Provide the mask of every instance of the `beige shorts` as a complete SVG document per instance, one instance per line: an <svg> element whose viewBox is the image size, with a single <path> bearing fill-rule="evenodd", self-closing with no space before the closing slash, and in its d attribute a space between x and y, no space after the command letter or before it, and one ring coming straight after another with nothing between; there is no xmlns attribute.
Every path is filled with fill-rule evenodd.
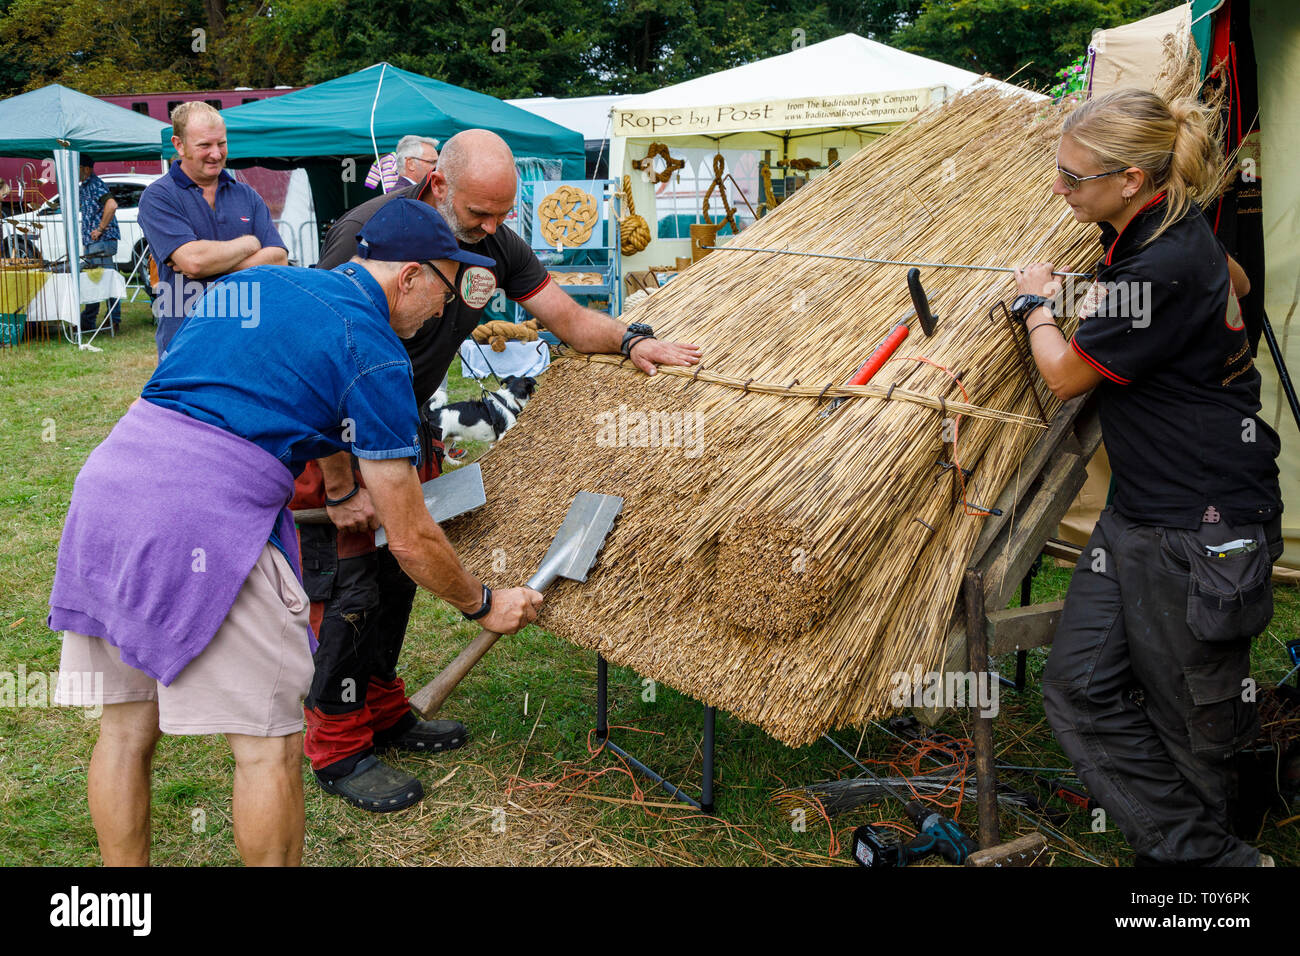
<svg viewBox="0 0 1300 956"><path fill-rule="evenodd" d="M157 700L160 731L174 735L233 733L264 737L286 736L301 731L303 723L302 702L310 687L314 667L308 639L309 603L286 558L268 543L250 572L232 608L209 644L167 687L121 660L118 648L97 637L64 631L60 673L78 679L59 680L55 698L57 704L86 707Z"/></svg>

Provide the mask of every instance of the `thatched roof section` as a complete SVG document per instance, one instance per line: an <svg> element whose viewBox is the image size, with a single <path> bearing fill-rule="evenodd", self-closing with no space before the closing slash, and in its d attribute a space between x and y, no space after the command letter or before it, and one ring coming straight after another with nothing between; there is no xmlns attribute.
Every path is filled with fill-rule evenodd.
<svg viewBox="0 0 1300 956"><path fill-rule="evenodd" d="M893 674L936 665L969 554L984 520L954 501L955 475L936 464L953 458L973 472L963 494L972 504L991 505L1037 434L1038 411L1007 327L988 320L988 309L1016 292L1009 274L923 269L939 331L927 340L918 325L872 383L824 420L819 392L846 380L910 308L903 268L759 253L717 252L698 263L636 310L665 337L693 341L705 349L704 373L645 376L633 368L573 355L558 359L520 422L483 462L489 506L446 529L468 565L495 585L516 585L531 575L578 490L622 495L625 509L587 585L561 582L552 589L540 623L565 638L755 724L791 745L886 711ZM1079 225L1050 189L1062 114L1054 105L977 91L929 113L852 157L744 232L742 245L876 257L998 265L1049 260L1070 271L1089 271L1096 259L1095 227ZM653 435L636 413L658 413L658 447L635 447ZM1059 406L1038 382L1049 415ZM956 402L986 411L955 415Z"/></svg>

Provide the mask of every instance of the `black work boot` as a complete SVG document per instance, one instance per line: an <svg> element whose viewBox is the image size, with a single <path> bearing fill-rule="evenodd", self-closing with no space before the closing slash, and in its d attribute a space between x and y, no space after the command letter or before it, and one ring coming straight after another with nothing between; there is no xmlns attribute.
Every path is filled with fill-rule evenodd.
<svg viewBox="0 0 1300 956"><path fill-rule="evenodd" d="M372 754L361 759L350 774L342 777L331 777L317 772L316 777L322 788L343 798L355 806L374 812L390 812L404 809L418 802L425 794L419 780L381 762Z"/></svg>
<svg viewBox="0 0 1300 956"><path fill-rule="evenodd" d="M464 745L468 737L467 728L459 722L448 720L418 720L413 714L409 714L391 728L374 735L374 745L377 751L391 747L410 751L425 752L436 752L456 749Z"/></svg>

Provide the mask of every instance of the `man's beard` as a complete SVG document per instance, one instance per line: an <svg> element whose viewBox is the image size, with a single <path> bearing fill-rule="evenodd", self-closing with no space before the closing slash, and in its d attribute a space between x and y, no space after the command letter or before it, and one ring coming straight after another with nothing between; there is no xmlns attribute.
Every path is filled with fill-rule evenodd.
<svg viewBox="0 0 1300 956"><path fill-rule="evenodd" d="M451 191L449 190L443 202L434 204L434 208L443 217L456 239L461 242L472 244L479 242L486 237L486 233L481 230L469 230L464 228L456 215L453 204Z"/></svg>

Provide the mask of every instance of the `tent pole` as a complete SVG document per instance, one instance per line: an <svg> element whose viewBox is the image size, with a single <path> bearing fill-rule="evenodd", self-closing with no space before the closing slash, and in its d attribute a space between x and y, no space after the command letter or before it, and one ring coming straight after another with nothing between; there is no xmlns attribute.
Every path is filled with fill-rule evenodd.
<svg viewBox="0 0 1300 956"><path fill-rule="evenodd" d="M1300 404L1292 381L1273 329L1266 313L1261 313L1263 333L1274 361L1278 374L1279 383L1286 398L1298 429L1300 429Z"/></svg>

